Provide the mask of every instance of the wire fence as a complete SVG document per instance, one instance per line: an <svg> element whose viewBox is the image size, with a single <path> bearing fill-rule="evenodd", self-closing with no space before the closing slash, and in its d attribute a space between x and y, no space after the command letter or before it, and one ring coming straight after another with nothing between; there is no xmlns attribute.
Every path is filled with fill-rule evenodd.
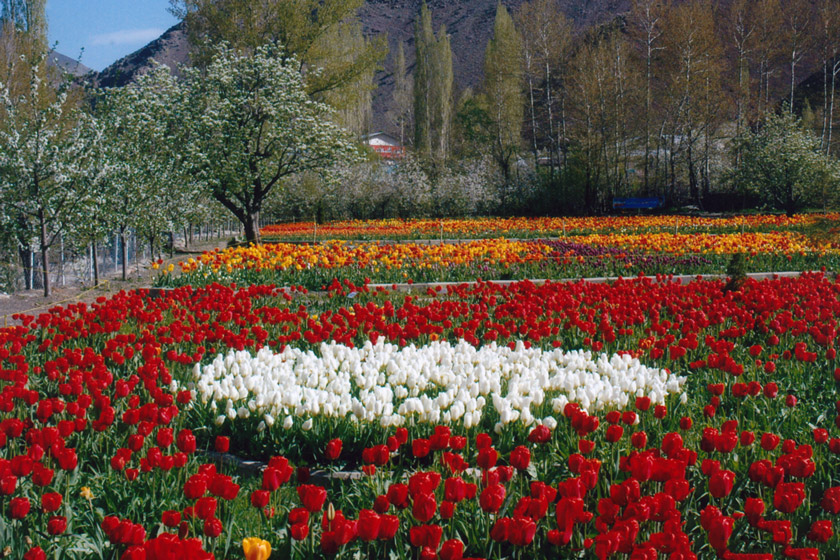
<svg viewBox="0 0 840 560"><path fill-rule="evenodd" d="M125 248L120 233L113 233L104 241L84 247L75 247L64 243L63 238L50 249L48 271L50 285L57 288L94 286L97 276L100 282L110 277L121 276L124 265L127 279L148 278L153 271L152 264L157 260L171 255L175 249L188 250L196 243L204 242L242 233L236 222L229 221L221 224L203 224L178 232L172 232L151 241L129 229L125 236ZM40 252L34 250L22 254L28 255L28 261L25 266L20 255L7 255L6 262L0 262L0 294L10 294L30 289L43 289L43 277L44 269Z"/></svg>

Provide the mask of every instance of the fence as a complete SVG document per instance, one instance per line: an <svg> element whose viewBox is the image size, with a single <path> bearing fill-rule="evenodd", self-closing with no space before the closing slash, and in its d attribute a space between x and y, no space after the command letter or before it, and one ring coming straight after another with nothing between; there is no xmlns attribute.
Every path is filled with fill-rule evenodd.
<svg viewBox="0 0 840 560"><path fill-rule="evenodd" d="M110 234L106 241L97 243L95 248L91 245L81 250L72 248L61 240L49 250L49 271L51 285L55 287L76 286L93 286L95 271L101 280L121 274L124 258L127 278L141 278L151 272L151 262L177 247L187 251L195 243L242 233L238 222L230 220L224 223L195 225L182 231L169 233L151 243L131 229L126 234L125 250L123 250L119 233ZM27 289L43 289L43 267L40 252L30 251L28 266L23 265L19 256L7 258L7 262L0 262L0 293L12 293ZM96 259L96 269L94 267L94 254Z"/></svg>

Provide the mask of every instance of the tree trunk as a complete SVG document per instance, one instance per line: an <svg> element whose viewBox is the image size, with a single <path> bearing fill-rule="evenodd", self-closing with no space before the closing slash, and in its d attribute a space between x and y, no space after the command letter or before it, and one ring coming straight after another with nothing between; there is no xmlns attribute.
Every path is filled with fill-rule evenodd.
<svg viewBox="0 0 840 560"><path fill-rule="evenodd" d="M18 253L21 260L24 278L24 288L28 290L32 289L31 268L31 250L22 246L18 246Z"/></svg>
<svg viewBox="0 0 840 560"><path fill-rule="evenodd" d="M93 270L94 280L94 285L96 288L99 284L99 278L98 255L96 243L95 240L91 245L91 250Z"/></svg>
<svg viewBox="0 0 840 560"><path fill-rule="evenodd" d="M259 224L259 212L246 212L243 224L245 231L245 238L248 243L259 243L260 239Z"/></svg>
<svg viewBox="0 0 840 560"><path fill-rule="evenodd" d="M122 280L125 281L127 280L127 251L126 234L126 229L123 225L120 229L121 260L122 260L121 266Z"/></svg>
<svg viewBox="0 0 840 560"><path fill-rule="evenodd" d="M529 75L528 80L529 93L532 136L532 146L534 157L535 170L538 165L538 154L537 133L537 129L535 109L534 89L533 84L533 79L531 75Z"/></svg>
<svg viewBox="0 0 840 560"><path fill-rule="evenodd" d="M47 242L47 228L45 216L43 210L39 210L38 217L40 225L40 248L42 264L43 284L45 298L51 296L51 288L49 274L49 246Z"/></svg>
<svg viewBox="0 0 840 560"><path fill-rule="evenodd" d="M831 96L829 109L827 138L825 154L830 155L831 153L832 138L833 126L833 119L835 95L836 78L839 72L840 74L840 61L837 61L834 65L832 71Z"/></svg>

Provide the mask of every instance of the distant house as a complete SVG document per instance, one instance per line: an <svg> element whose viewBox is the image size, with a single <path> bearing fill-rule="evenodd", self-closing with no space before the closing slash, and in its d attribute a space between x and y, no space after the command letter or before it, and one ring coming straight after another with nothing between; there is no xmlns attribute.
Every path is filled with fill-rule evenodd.
<svg viewBox="0 0 840 560"><path fill-rule="evenodd" d="M400 144L399 139L389 134L382 132L378 132L366 136L362 139L369 146L381 157L386 160L398 160L405 158L405 148Z"/></svg>

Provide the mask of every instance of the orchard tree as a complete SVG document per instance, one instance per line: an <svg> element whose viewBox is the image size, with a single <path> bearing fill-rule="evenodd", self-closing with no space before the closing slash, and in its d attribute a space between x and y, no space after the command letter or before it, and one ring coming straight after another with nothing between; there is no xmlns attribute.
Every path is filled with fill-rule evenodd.
<svg viewBox="0 0 840 560"><path fill-rule="evenodd" d="M57 91L43 78L42 61L31 67L29 86L14 97L6 85L0 84L0 187L1 216L16 220L18 225L26 230L18 237L35 239L40 253L45 298L51 294L49 272L49 249L76 223L85 220L84 205L89 196L86 190L88 183L81 179L101 137L94 119L80 110L77 101L66 91Z"/></svg>
<svg viewBox="0 0 840 560"><path fill-rule="evenodd" d="M127 235L131 229L145 236L153 253L156 239L164 232L173 232L189 223L190 214L200 207L201 195L198 183L188 172L185 166L186 151L179 141L182 117L177 110L182 92L181 86L166 66L156 66L149 72L139 77L135 83L102 92L97 108L100 113L108 139L109 160L114 162L113 172L103 186L112 212L112 221L119 233L122 247L123 279L127 276Z"/></svg>
<svg viewBox="0 0 840 560"><path fill-rule="evenodd" d="M756 132L748 131L735 141L741 155L741 161L734 174L735 183L743 188L756 192L772 207L784 210L789 217L809 204L824 202L827 195L836 192L840 179L840 171L837 160L824 154L820 145L820 140L808 131L804 130L797 119L786 110L781 115L770 115Z"/></svg>
<svg viewBox="0 0 840 560"><path fill-rule="evenodd" d="M346 132L332 121L333 111L326 105L314 100L308 95L295 58L281 57L274 46L262 46L251 55L243 55L223 45L205 70L187 69L178 97L170 106L177 109L180 126L173 138L184 151L184 166L212 196L234 214L244 226L246 239L255 243L259 238L259 216L267 196L287 177L304 172L327 173L337 161L358 159L359 153Z"/></svg>

